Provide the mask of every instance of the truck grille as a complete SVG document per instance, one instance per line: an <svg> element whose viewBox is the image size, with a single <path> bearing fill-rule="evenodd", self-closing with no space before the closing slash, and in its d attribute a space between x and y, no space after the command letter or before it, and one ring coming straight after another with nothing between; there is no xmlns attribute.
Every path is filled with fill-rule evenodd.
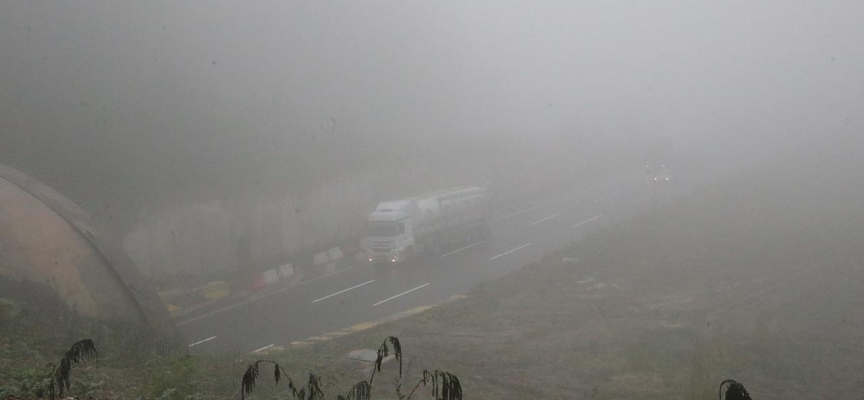
<svg viewBox="0 0 864 400"><path fill-rule="evenodd" d="M393 246L393 241L384 241L374 240L369 242L369 248L377 252L388 252Z"/></svg>

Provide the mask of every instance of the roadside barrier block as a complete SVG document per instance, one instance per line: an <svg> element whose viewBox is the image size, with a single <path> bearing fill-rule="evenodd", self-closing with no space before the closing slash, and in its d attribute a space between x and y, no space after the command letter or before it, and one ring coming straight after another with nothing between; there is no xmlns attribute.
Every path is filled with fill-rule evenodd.
<svg viewBox="0 0 864 400"><path fill-rule="evenodd" d="M262 275L257 275L250 281L246 284L246 289L252 291L260 290L264 288L268 285L264 282L263 277Z"/></svg>
<svg viewBox="0 0 864 400"><path fill-rule="evenodd" d="M298 272L294 274L293 278L291 278L290 285L294 285L298 284L303 281L303 277L304 275L302 271L298 271Z"/></svg>
<svg viewBox="0 0 864 400"><path fill-rule="evenodd" d="M329 260L328 256L326 252L320 252L322 253L318 253L313 256L313 264L316 265L320 265L325 264L329 262Z"/></svg>
<svg viewBox="0 0 864 400"><path fill-rule="evenodd" d="M222 298L227 297L231 294L230 286L227 282L221 281L215 281L207 284L198 288L197 289L198 293L209 300L221 299Z"/></svg>
<svg viewBox="0 0 864 400"><path fill-rule="evenodd" d="M166 307L171 315L176 315L182 312L183 308L180 307L172 304L166 304Z"/></svg>
<svg viewBox="0 0 864 400"><path fill-rule="evenodd" d="M279 266L278 271L279 279L287 279L294 275L295 271L293 265L291 264L285 264L287 265Z"/></svg>
<svg viewBox="0 0 864 400"><path fill-rule="evenodd" d="M175 290L159 293L160 297L165 304L171 304L180 307L186 307L208 300L197 288L193 289L189 289Z"/></svg>
<svg viewBox="0 0 864 400"><path fill-rule="evenodd" d="M334 262L339 260L343 257L343 253L339 247L335 247L328 250L327 254L328 258L331 262Z"/></svg>
<svg viewBox="0 0 864 400"><path fill-rule="evenodd" d="M350 256L357 254L360 250L359 247L353 245L349 245L341 248L343 255Z"/></svg>
<svg viewBox="0 0 864 400"><path fill-rule="evenodd" d="M262 275L262 279L267 286L271 285L279 281L278 271L275 269L265 271Z"/></svg>

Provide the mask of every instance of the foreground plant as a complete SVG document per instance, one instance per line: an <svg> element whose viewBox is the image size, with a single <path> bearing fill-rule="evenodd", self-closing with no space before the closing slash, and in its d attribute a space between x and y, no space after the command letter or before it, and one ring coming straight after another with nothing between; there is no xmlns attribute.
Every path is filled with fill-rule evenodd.
<svg viewBox="0 0 864 400"><path fill-rule="evenodd" d="M258 360L248 366L241 381L241 399L252 392L260 375L260 366L265 363L274 365L273 376L277 385L283 376L288 382L288 387L294 399L307 400L313 400L324 399L324 394L321 388L321 378L310 373L309 381L305 388L298 388L281 365L272 360ZM399 364L399 373L397 381L401 381L403 368L402 346L398 338L391 336L385 339L379 347L372 372L368 381L364 380L356 383L345 396L338 395L336 400L370 400L372 387L376 372L380 372L385 358L392 354ZM445 371L436 370L432 372L424 369L422 377L405 399L409 400L420 386L431 386L433 397L437 400L462 400L462 394L461 381L454 375Z"/></svg>
<svg viewBox="0 0 864 400"><path fill-rule="evenodd" d="M749 394L742 384L734 380L728 379L721 382L719 389L719 396L721 400L725 399L726 400L752 400ZM723 393L723 386L727 386L727 387L724 397Z"/></svg>
<svg viewBox="0 0 864 400"><path fill-rule="evenodd" d="M274 361L268 360L259 360L248 366L243 376L241 384L241 399L245 399L246 395L251 393L255 386L258 378L261 364L272 364L274 368L273 376L276 384L278 384L283 375L288 382L288 387L293 397L302 400L310 400L323 399L324 395L320 387L320 377L310 373L308 382L305 388L298 387L283 368L279 364Z"/></svg>
<svg viewBox="0 0 864 400"><path fill-rule="evenodd" d="M409 394L407 398L410 399L416 390L421 384L426 388L428 383L432 388L432 395L437 400L462 400L462 391L461 384L458 377L446 371L435 370L434 373L424 369L423 377Z"/></svg>
<svg viewBox="0 0 864 400"><path fill-rule="evenodd" d="M59 389L59 396L64 398L64 391L71 391L71 385L70 374L72 367L86 361L91 358L95 358L98 366L98 353L95 347L94 342L90 339L84 339L74 343L61 359L58 367L53 364L46 365L51 371L48 388L50 398L55 400L55 387Z"/></svg>

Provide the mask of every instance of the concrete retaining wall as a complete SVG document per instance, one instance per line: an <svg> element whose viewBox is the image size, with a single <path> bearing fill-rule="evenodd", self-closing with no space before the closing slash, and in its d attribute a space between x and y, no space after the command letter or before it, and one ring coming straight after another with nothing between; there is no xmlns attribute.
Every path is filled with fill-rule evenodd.
<svg viewBox="0 0 864 400"><path fill-rule="evenodd" d="M236 269L256 272L286 263L289 255L323 251L334 244L355 241L362 235L362 224L368 214L379 201L435 187L446 187L467 182L480 182L483 174L478 172L474 177L465 176L455 165L451 171L442 170L441 166L422 164L390 171L357 173L350 179L323 186L309 193L274 195L246 194L241 198L212 200L204 203L176 206L142 218L145 222L133 228L123 239L123 247L145 273L166 276L174 274L196 274ZM553 179L569 178L584 170L585 160L573 160L572 165L560 164L546 167L542 159L526 164L528 160L509 159L488 167L496 171L485 175L495 180L492 187L499 199L504 201L516 194L530 194L549 185ZM321 257L310 257L302 263L316 264L325 263ZM539 177L535 171L547 171ZM469 170L477 169L460 166Z"/></svg>
<svg viewBox="0 0 864 400"><path fill-rule="evenodd" d="M123 247L146 274L192 274L234 269L256 271L284 263L287 255L324 250L333 244L356 240L361 234L364 219L380 199L399 195L413 189L406 173L396 179L388 178L388 174L358 174L352 179L320 187L311 193L275 195L246 194L239 199L216 199L203 203L176 206L146 217L123 238Z"/></svg>
<svg viewBox="0 0 864 400"><path fill-rule="evenodd" d="M74 311L88 317L146 323L171 341L177 338L176 326L159 298L136 267L112 238L103 236L95 229L86 213L60 194L19 171L0 165L0 277L12 282L27 282L48 288ZM25 298L25 302L41 300Z"/></svg>

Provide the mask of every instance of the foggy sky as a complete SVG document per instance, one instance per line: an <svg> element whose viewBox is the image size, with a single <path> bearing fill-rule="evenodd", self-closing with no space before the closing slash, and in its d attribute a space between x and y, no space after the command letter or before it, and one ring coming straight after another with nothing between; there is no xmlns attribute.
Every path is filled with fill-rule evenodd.
<svg viewBox="0 0 864 400"><path fill-rule="evenodd" d="M0 2L0 161L34 175L77 200L95 196L130 198L151 187L183 191L189 181L220 183L209 171L220 165L219 176L237 173L238 181L275 168L305 168L316 163L303 149L333 146L335 152L376 154L390 140L427 146L457 146L461 141L522 141L551 142L575 135L614 146L665 140L681 150L732 144L765 150L792 137L827 135L860 127L859 111L864 103L864 56L858 43L863 35L864 8L856 2L727 1L723 2L493 1L264 1L66 2L25 0Z"/></svg>

